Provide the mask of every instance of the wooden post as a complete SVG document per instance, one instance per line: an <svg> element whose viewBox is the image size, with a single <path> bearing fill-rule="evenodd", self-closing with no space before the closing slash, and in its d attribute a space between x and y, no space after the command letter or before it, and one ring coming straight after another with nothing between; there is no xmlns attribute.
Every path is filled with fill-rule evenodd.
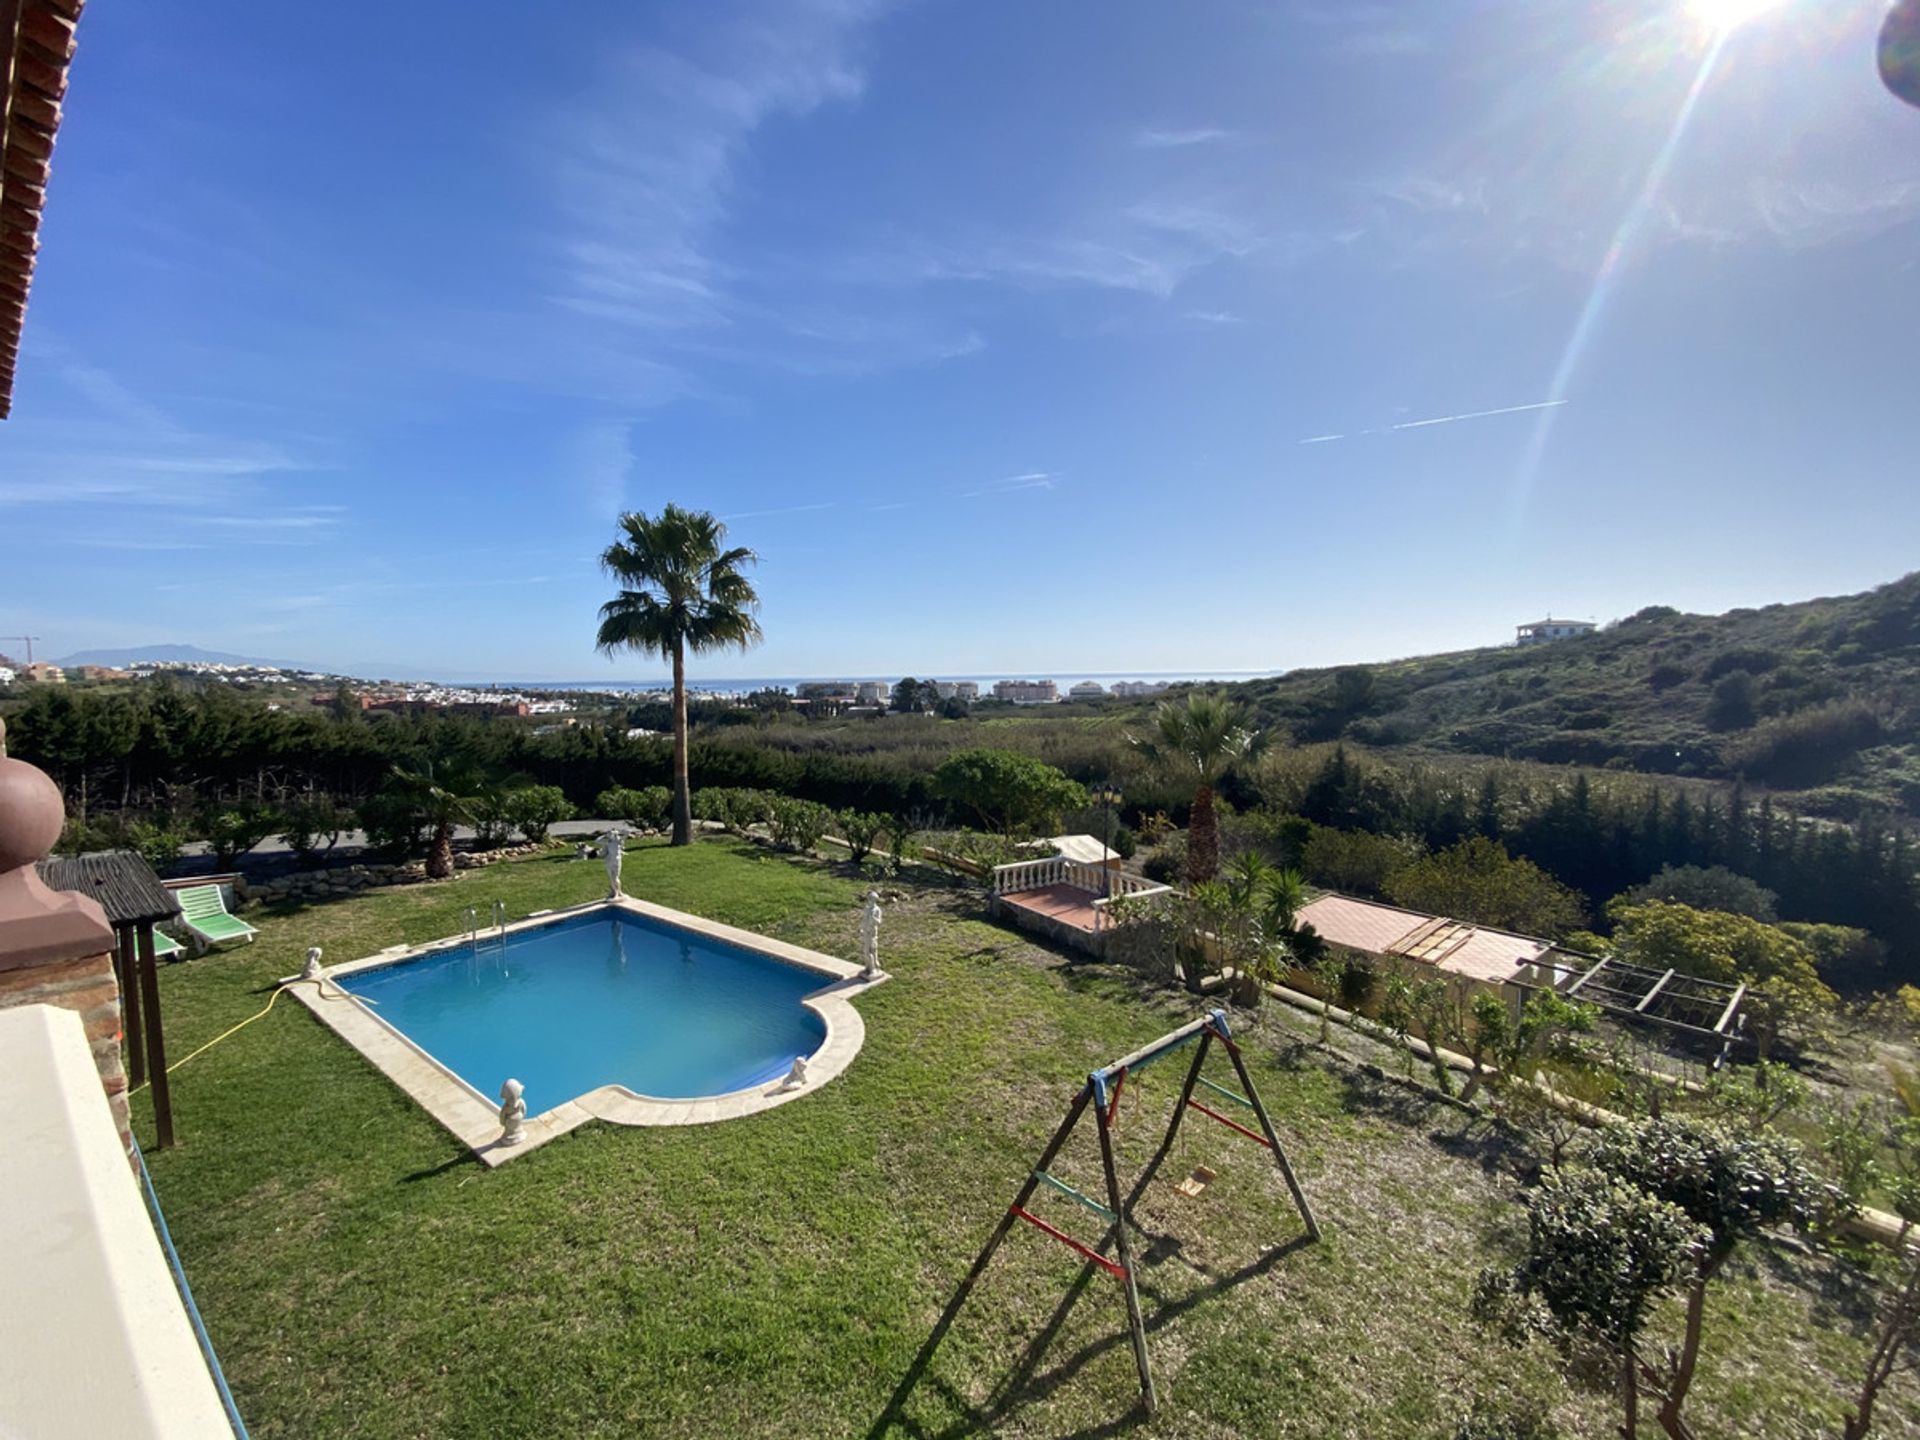
<svg viewBox="0 0 1920 1440"><path fill-rule="evenodd" d="M1318 1224L1239 1052L1237 1044L1225 1039L1224 1045L1267 1140L1275 1160L1305 1224L1309 1239L1317 1241L1321 1238Z"/></svg>
<svg viewBox="0 0 1920 1440"><path fill-rule="evenodd" d="M1107 1110L1104 1105L1095 1105L1095 1115L1109 1204L1115 1216L1113 1225L1122 1271L1129 1325L1146 1411L1150 1415L1155 1411L1157 1400L1147 1349L1145 1326L1139 1303L1134 1266L1127 1230L1128 1219L1118 1180Z"/></svg>
<svg viewBox="0 0 1920 1440"><path fill-rule="evenodd" d="M987 1266L993 1254L1018 1218L1016 1212L1026 1206L1041 1183L1034 1172L1045 1171L1063 1146L1092 1098L1091 1085L1082 1089L1013 1202L1005 1212L949 1303L948 1315L956 1312Z"/></svg>
<svg viewBox="0 0 1920 1440"><path fill-rule="evenodd" d="M162 1028L152 921L142 921L138 928L138 968L145 1012L147 1057L150 1063L157 1144L158 1148L170 1148L174 1142L169 1086Z"/></svg>
<svg viewBox="0 0 1920 1440"><path fill-rule="evenodd" d="M121 995L123 1042L129 1088L138 1088L145 1080L146 1071L141 999L135 931L132 925L115 926L114 962Z"/></svg>

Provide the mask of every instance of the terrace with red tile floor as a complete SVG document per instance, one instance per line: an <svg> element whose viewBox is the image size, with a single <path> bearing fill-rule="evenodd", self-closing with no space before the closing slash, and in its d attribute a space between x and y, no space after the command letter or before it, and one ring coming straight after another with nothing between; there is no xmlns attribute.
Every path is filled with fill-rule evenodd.
<svg viewBox="0 0 1920 1440"><path fill-rule="evenodd" d="M1090 933L1095 932L1097 914L1093 904L1100 896L1079 887L1065 884L1053 884L1042 888L1001 895L999 899L1002 905L1036 914Z"/></svg>

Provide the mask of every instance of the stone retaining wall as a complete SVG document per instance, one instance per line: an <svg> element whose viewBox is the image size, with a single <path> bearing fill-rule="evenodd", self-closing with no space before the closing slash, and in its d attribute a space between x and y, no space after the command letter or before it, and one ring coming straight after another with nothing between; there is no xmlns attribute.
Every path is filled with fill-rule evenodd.
<svg viewBox="0 0 1920 1440"><path fill-rule="evenodd" d="M253 882L237 876L233 884L237 902L270 904L289 900L310 901L341 897L371 888L424 882L427 877L422 860L396 864L360 863L321 870L291 873ZM549 841L476 852L456 852L453 859L456 872L486 867L507 860L543 853L555 848Z"/></svg>

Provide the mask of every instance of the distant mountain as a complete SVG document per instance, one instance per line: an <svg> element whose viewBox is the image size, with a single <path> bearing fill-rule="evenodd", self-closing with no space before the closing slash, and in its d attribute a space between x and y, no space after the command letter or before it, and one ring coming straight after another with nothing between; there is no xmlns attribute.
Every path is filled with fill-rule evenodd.
<svg viewBox="0 0 1920 1440"><path fill-rule="evenodd" d="M52 662L65 667L88 665L123 667L144 664L193 663L266 666L281 668L309 668L288 662L207 650L193 645L171 644L115 649L99 649L76 652Z"/></svg>
<svg viewBox="0 0 1920 1440"><path fill-rule="evenodd" d="M1878 806L1920 817L1920 572L1866 593L1701 616L1654 605L1586 637L1288 674L1231 687L1263 723L1295 739L1584 765L1731 780L1800 793L1803 807L1844 818Z"/></svg>

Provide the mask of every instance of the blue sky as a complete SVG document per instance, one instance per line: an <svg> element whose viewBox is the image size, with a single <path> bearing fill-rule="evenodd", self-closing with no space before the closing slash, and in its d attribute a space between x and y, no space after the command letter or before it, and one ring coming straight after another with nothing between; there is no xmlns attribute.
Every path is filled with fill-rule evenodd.
<svg viewBox="0 0 1920 1440"><path fill-rule="evenodd" d="M708 674L1278 669L1497 642L1542 612L1607 620L1654 602L1707 611L1862 588L1912 569L1920 523L1915 336L1920 334L1920 117L1881 92L1872 69L1873 0L1790 0L1720 39L1683 0L1278 1L770 0L695 5L419 3L349 26L325 6L157 3L89 8L62 132L14 413L0 430L0 632L32 631L42 652L175 641L368 671L561 678L657 672L592 654L593 611L607 591L592 562L620 509L676 501L713 510L763 556L764 648L706 662Z"/></svg>

